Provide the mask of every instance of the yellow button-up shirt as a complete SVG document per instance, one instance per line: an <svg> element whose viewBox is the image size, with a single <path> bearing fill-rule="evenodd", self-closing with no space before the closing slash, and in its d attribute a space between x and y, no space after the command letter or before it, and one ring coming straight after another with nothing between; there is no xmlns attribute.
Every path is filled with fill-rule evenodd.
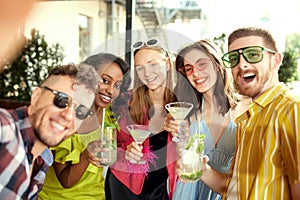
<svg viewBox="0 0 300 200"><path fill-rule="evenodd" d="M291 199L290 184L297 183L300 179L300 98L297 99L288 94L287 89L283 84L278 84L267 91L258 98L250 105L248 110L236 119L237 127L236 144L237 147L234 160L231 169L230 176L226 183L226 191L223 196L226 199L254 200L285 199Z"/></svg>

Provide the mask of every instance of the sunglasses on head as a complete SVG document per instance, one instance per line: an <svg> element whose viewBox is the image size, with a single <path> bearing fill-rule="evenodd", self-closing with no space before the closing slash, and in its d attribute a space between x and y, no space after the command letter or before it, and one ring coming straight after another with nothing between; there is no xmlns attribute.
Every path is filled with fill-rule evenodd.
<svg viewBox="0 0 300 200"><path fill-rule="evenodd" d="M57 91L50 88L46 86L41 86L40 88L47 90L51 92L55 95L53 100L53 104L57 107L62 109L65 108L72 106L72 98L68 95L62 92ZM75 110L76 116L78 119L83 120L87 118L89 116L93 114L91 110L85 106L81 104L77 105L75 105Z"/></svg>
<svg viewBox="0 0 300 200"><path fill-rule="evenodd" d="M243 58L248 62L252 64L258 63L258 62L262 61L263 57L263 52L266 51L270 52L271 53L276 53L276 52L272 50L265 47L257 46L252 46L248 47L242 48L235 50L231 51L223 55L222 59L225 67L228 68L233 68L238 65L238 64L240 61L240 56L242 53Z"/></svg>
<svg viewBox="0 0 300 200"><path fill-rule="evenodd" d="M141 47L146 46L148 47L157 46L159 45L159 41L156 39L151 39L145 42L143 41L139 41L133 44L132 47L134 50L140 49Z"/></svg>
<svg viewBox="0 0 300 200"><path fill-rule="evenodd" d="M165 56L168 57L169 57L169 55L167 51L163 48L160 45L159 41L156 39L151 39L145 42L143 41L139 41L133 44L132 47L132 48L134 52L139 49L143 47L143 46L152 47L156 47L156 46L160 48L165 52Z"/></svg>

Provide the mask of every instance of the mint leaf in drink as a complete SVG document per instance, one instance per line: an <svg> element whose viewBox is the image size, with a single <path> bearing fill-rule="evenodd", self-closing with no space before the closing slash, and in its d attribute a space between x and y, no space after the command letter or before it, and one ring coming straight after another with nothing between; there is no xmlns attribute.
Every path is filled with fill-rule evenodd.
<svg viewBox="0 0 300 200"><path fill-rule="evenodd" d="M204 134L200 134L202 135L198 135L199 140L200 140L198 145L196 149L196 153L200 154L200 152L201 154L204 148L204 136L205 138Z"/></svg>
<svg viewBox="0 0 300 200"><path fill-rule="evenodd" d="M197 153L201 153L204 147L204 139L205 135L203 134L193 134L193 135L189 137L188 141L187 141L185 149L187 150L191 148L189 147L192 147L194 142L196 139L200 140L200 141L197 147L195 148L197 148L196 151Z"/></svg>
<svg viewBox="0 0 300 200"><path fill-rule="evenodd" d="M189 137L188 141L187 141L185 149L188 150L193 144L193 137Z"/></svg>
<svg viewBox="0 0 300 200"><path fill-rule="evenodd" d="M200 143L197 147L196 152L196 153L200 154L203 150L204 149L204 145Z"/></svg>

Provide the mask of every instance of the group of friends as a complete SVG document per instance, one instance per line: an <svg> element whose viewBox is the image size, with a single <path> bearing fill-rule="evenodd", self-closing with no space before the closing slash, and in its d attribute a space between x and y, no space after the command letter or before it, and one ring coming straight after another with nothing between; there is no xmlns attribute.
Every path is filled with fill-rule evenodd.
<svg viewBox="0 0 300 200"><path fill-rule="evenodd" d="M233 31L228 38L228 52L223 55L216 45L208 40L201 40L188 45L178 51L174 63L170 53L155 39L135 42L132 46L134 65L134 73L132 77L127 63L121 58L109 53L100 53L89 57L78 65L70 64L53 68L41 85L32 90L31 105L13 110L0 109L0 199L59 199L156 200L172 199L176 200L251 199L300 199L300 99L292 95L284 84L279 82L278 70L282 61L282 56L272 35L265 29L254 27L244 27ZM171 139L184 129L191 134L204 134L204 154L201 180L192 183L181 180L179 175L182 165L179 158L176 142ZM95 156L91 143L84 142L98 133L105 121L118 123L117 134L118 158L114 164L104 168L101 164L101 159ZM184 122L174 119L164 106L168 103L179 101L189 102L195 105ZM136 143L125 127L130 124L140 124L150 126L151 134L141 146ZM146 160L145 164L132 164L142 159ZM103 117L108 110L112 113Z"/></svg>

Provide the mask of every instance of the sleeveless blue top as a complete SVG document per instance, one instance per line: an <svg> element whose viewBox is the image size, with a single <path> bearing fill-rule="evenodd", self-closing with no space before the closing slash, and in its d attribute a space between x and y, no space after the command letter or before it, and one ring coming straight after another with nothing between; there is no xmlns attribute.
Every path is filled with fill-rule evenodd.
<svg viewBox="0 0 300 200"><path fill-rule="evenodd" d="M202 98L202 108L201 106L202 119L200 122L191 120L190 129L191 134L198 134L200 129L201 134L205 134L204 143L204 155L207 155L209 158L209 165L217 171L221 173L228 173L233 157L235 149L236 124L232 120L230 109L230 121L224 130L216 146L209 129L206 123L203 119L204 111L204 101ZM194 183L183 183L178 179L172 200L183 200L181 199L190 200L209 200L222 199L222 196L217 193L213 191L200 180Z"/></svg>

